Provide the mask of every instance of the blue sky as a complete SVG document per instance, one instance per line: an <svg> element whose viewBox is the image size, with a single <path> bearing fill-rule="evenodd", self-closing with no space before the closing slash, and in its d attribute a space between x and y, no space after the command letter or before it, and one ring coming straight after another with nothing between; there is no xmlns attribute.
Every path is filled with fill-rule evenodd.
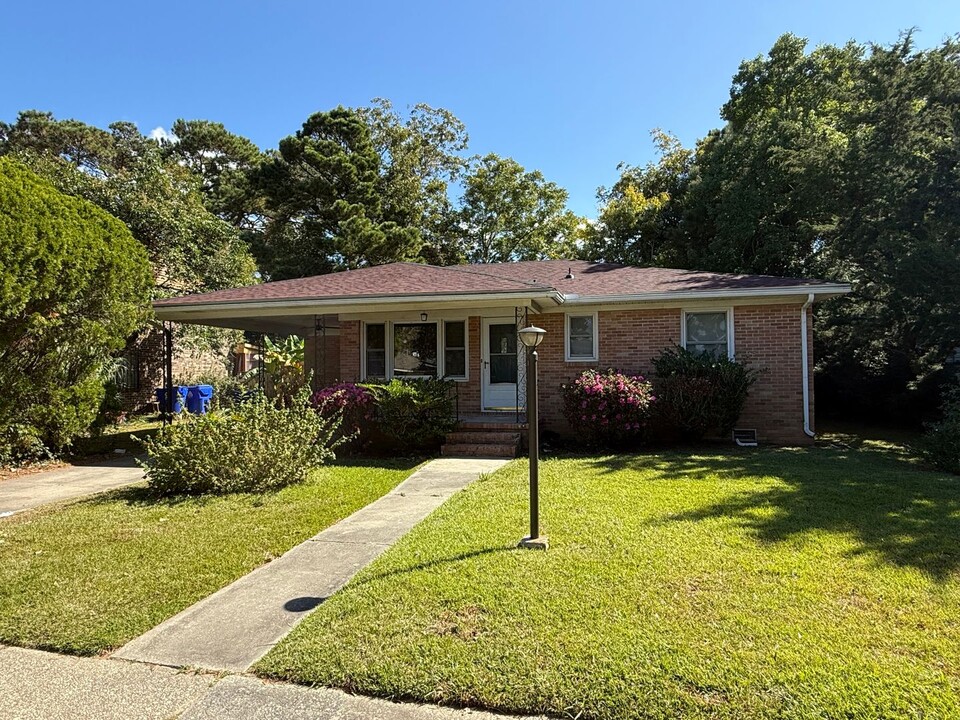
<svg viewBox="0 0 960 720"><path fill-rule="evenodd" d="M593 217L596 188L614 182L618 161L641 165L653 157L648 131L661 126L689 145L719 123L718 113L740 61L766 52L781 33L794 32L816 44L848 41L891 43L904 28L919 27L918 44L927 47L960 30L960 3L943 0L899 0L776 2L573 2L528 0L468 2L293 2L281 0L147 4L50 0L11 3L0 24L0 66L5 71L0 93L0 119L11 121L21 109L42 109L104 127L116 119L136 122L143 132L170 126L177 117L217 120L266 149L297 129L310 113L339 105L361 105L380 95L400 107L422 102L452 110L469 128L472 153L494 152L512 157L568 189L573 210Z"/></svg>

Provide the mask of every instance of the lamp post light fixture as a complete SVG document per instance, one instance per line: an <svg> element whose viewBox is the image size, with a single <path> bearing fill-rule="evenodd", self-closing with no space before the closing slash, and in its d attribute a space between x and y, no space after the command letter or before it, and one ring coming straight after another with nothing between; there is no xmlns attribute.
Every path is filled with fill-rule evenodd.
<svg viewBox="0 0 960 720"><path fill-rule="evenodd" d="M537 369L538 357L537 348L544 338L546 331L532 325L519 331L519 338L527 350L527 390L526 394L529 456L530 490L530 533L520 541L519 546L528 549L547 549L548 543L547 538L540 535L539 524L539 434Z"/></svg>

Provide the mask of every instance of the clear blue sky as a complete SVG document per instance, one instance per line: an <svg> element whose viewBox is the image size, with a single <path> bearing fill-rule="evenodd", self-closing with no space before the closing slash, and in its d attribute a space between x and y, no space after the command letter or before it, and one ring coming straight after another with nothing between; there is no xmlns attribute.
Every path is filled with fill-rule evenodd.
<svg viewBox="0 0 960 720"><path fill-rule="evenodd" d="M452 110L469 128L472 153L496 152L515 159L568 189L573 210L594 216L596 187L613 183L618 161L642 164L653 158L648 131L661 126L689 145L719 123L718 113L740 61L766 52L778 36L787 31L809 38L812 44L858 41L890 44L904 28L919 27L918 44L927 47L960 30L960 3L947 0L777 1L578 2L526 0L468 2L292 2L285 0L151 3L52 1L9 3L0 22L0 119L11 121L21 109L42 109L104 127L114 120L133 120L145 134L159 126L168 128L177 117L216 120L267 149L296 130L310 113L339 105L363 105L377 95L391 99L398 107L424 102Z"/></svg>

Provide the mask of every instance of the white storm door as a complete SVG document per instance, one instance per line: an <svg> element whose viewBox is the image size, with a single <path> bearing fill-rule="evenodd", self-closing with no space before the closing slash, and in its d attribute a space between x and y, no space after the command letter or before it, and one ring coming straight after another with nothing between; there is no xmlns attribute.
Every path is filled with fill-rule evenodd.
<svg viewBox="0 0 960 720"><path fill-rule="evenodd" d="M482 376L481 391L482 409L486 411L517 410L517 386L519 371L519 363L523 363L516 323L513 318L483 318L481 332L481 371Z"/></svg>

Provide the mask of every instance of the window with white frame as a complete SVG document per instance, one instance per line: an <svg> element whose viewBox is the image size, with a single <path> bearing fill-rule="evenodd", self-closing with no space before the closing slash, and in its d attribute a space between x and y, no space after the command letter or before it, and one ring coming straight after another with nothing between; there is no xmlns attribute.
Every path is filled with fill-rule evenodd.
<svg viewBox="0 0 960 720"><path fill-rule="evenodd" d="M365 378L370 379L383 379L387 378L386 353L386 323L365 324Z"/></svg>
<svg viewBox="0 0 960 720"><path fill-rule="evenodd" d="M466 329L464 321L445 321L444 326L444 376L453 379L466 379L466 360L467 356L466 345Z"/></svg>
<svg viewBox="0 0 960 720"><path fill-rule="evenodd" d="M371 380L402 378L447 377L456 380L465 380L467 376L467 341L465 320L453 321L365 323L363 345L363 378Z"/></svg>
<svg viewBox="0 0 960 720"><path fill-rule="evenodd" d="M733 357L732 310L714 310L712 311L703 311L685 312L683 316L683 346L690 351L697 353L707 352L717 357Z"/></svg>
<svg viewBox="0 0 960 720"><path fill-rule="evenodd" d="M573 314L566 314L565 347L566 360L570 362L585 361L596 361L598 357L598 319L596 313Z"/></svg>

